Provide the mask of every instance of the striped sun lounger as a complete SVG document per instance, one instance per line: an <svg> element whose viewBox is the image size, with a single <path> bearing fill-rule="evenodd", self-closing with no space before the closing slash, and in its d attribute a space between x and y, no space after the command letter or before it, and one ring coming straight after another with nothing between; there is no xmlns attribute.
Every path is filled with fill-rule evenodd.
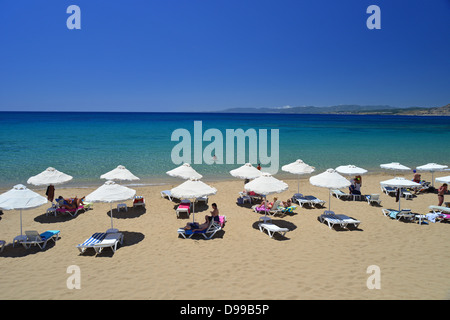
<svg viewBox="0 0 450 320"><path fill-rule="evenodd" d="M94 246L97 244L101 243L104 238L106 237L107 233L94 233L91 237L85 240L82 244L78 244L77 247L82 254L86 249L91 248L95 248Z"/></svg>

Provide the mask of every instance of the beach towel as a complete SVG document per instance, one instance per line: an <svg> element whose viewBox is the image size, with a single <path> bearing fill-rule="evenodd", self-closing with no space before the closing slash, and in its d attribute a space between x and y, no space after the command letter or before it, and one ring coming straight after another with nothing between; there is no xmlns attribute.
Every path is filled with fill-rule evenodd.
<svg viewBox="0 0 450 320"><path fill-rule="evenodd" d="M178 207L178 209L187 209L187 210L190 214L190 206L189 204L181 203Z"/></svg>
<svg viewBox="0 0 450 320"><path fill-rule="evenodd" d="M399 212L397 211L391 211L389 214L390 217L394 219L396 219L397 215Z"/></svg>
<svg viewBox="0 0 450 320"><path fill-rule="evenodd" d="M279 208L282 209L283 213L289 212L287 213L292 213L296 207L295 206L291 206L289 207L285 207L287 208L281 207Z"/></svg>
<svg viewBox="0 0 450 320"><path fill-rule="evenodd" d="M84 208L83 206L79 206L78 208L72 208L68 209L62 208L57 208L56 211L59 212L63 213L68 211L70 212L74 212L78 210L80 210Z"/></svg>
<svg viewBox="0 0 450 320"><path fill-rule="evenodd" d="M425 215L427 220L432 222L434 223L436 222L436 218L440 215L437 213L429 213Z"/></svg>
<svg viewBox="0 0 450 320"><path fill-rule="evenodd" d="M133 203L143 203L144 199L143 196L136 196L133 201Z"/></svg>
<svg viewBox="0 0 450 320"><path fill-rule="evenodd" d="M255 210L259 212L263 211L267 211L270 209L266 208L263 204L262 206L256 207L255 206Z"/></svg>

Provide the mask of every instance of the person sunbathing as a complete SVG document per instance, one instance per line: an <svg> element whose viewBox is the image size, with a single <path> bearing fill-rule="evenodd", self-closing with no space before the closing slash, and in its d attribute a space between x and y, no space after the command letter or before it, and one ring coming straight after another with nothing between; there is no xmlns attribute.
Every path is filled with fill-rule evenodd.
<svg viewBox="0 0 450 320"><path fill-rule="evenodd" d="M60 208L66 209L68 210L72 209L76 209L80 206L84 204L83 201L85 197L79 198L77 198L77 196L74 198L64 198L61 196L60 195L57 199L57 201L59 204Z"/></svg>
<svg viewBox="0 0 450 320"><path fill-rule="evenodd" d="M264 200L260 203L260 204L255 206L254 209L259 210L257 211L264 210L268 209L268 206L271 204L269 203Z"/></svg>
<svg viewBox="0 0 450 320"><path fill-rule="evenodd" d="M290 198L286 201L282 201L282 206L286 208L291 207L292 203L292 202Z"/></svg>
<svg viewBox="0 0 450 320"><path fill-rule="evenodd" d="M209 217L207 214L205 217L205 221L204 223L200 225L196 222L191 223L187 223L187 225L182 229L186 230L197 231L202 231L208 228L209 224L210 224Z"/></svg>

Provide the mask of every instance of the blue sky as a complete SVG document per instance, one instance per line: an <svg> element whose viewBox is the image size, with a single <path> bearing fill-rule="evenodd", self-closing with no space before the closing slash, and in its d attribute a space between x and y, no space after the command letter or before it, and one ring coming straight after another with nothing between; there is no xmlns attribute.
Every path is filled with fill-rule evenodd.
<svg viewBox="0 0 450 320"><path fill-rule="evenodd" d="M450 103L450 0L390 0L386 1L342 0L132 0L128 1L82 0L0 0L0 111L201 111L241 107L326 106L344 104L408 106L441 106ZM81 30L70 30L66 27L67 7L73 4L81 8ZM381 30L370 30L366 27L367 7L373 4L381 8Z"/></svg>

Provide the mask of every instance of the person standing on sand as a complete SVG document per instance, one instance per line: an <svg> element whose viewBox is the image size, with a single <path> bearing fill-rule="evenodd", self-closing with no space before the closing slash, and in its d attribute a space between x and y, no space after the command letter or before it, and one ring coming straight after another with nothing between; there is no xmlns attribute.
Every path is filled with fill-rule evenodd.
<svg viewBox="0 0 450 320"><path fill-rule="evenodd" d="M438 206L441 206L443 204L444 200L444 195L447 191L447 188L448 186L445 182L438 190Z"/></svg>

